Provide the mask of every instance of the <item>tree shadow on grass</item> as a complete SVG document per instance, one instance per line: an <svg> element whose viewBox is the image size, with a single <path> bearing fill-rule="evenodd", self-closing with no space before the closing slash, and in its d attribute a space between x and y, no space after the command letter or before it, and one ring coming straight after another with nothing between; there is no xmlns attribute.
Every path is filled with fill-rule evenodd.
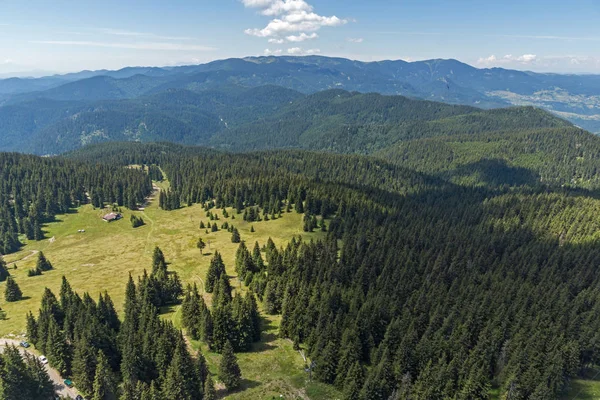
<svg viewBox="0 0 600 400"><path fill-rule="evenodd" d="M271 350L277 348L274 346L271 343L278 339L277 333L273 331L274 327L269 320L264 319L266 318L262 318L262 330L261 339L259 342L253 343L250 353L256 353Z"/></svg>
<svg viewBox="0 0 600 400"><path fill-rule="evenodd" d="M242 379L240 385L240 386L237 390L228 391L224 388L221 388L216 391L217 393L217 399L223 399L232 394L243 392L243 391L254 388L259 386L260 384L259 382L247 379Z"/></svg>

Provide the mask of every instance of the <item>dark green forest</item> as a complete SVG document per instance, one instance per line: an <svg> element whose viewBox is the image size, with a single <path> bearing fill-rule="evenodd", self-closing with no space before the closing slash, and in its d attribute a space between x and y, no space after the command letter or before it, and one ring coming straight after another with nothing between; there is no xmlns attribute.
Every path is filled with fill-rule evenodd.
<svg viewBox="0 0 600 400"><path fill-rule="evenodd" d="M257 206L260 214L276 215L285 209L326 220L327 240L308 243L295 240L282 250L268 245L264 262L252 257L247 249L238 250L238 272L269 313L283 314L280 335L307 349L315 365L315 377L321 381L338 386L347 399L414 398L418 399L487 398L492 387L498 388L506 399L545 399L557 397L587 367L598 364L599 301L597 265L600 261L598 241L600 203L591 184L580 185L575 173L593 183L593 159L581 170L579 157L587 158L598 140L586 133L568 139L559 128L539 134L533 154L539 149L557 155L557 147L567 143L587 153L555 163L543 152L539 159L555 168L543 169L537 164L516 169L484 156L470 155L485 172L459 184L441 174L432 176L371 157L290 151L232 154L166 144L110 144L94 146L67 156L76 159L103 160L113 165L159 164L171 182L170 196L176 196L180 205L202 203L206 208L232 206L241 213ZM206 311L189 314L188 331L211 342L214 338L205 333ZM523 151L523 142L505 146L504 158Z"/></svg>

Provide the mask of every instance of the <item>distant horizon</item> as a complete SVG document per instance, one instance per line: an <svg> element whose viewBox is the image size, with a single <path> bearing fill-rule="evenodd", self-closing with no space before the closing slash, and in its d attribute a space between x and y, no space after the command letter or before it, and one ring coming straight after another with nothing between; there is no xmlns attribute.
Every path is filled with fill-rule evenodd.
<svg viewBox="0 0 600 400"><path fill-rule="evenodd" d="M566 72L544 71L536 71L529 69L522 69L497 66L483 67L455 58L430 58L415 60L409 60L400 58L394 59L364 60L356 58L351 58L335 56L329 56L321 54L309 54L305 55L253 55L238 57L231 57L219 58L203 62L193 63L186 63L175 65L126 65L119 68L105 68L58 71L48 71L40 70L0 73L0 80L17 78L22 79L36 79L50 77L55 77L88 72L92 73L100 71L114 72L129 68L147 68L170 69L181 67L200 65L205 65L214 62L223 61L231 59L238 59L242 60L252 58L294 58L317 57L337 59L342 59L364 63L393 62L401 61L409 63L414 63L439 60L454 61L461 63L480 70L491 69L497 69L512 70L522 72L540 74L573 75L600 75L600 72Z"/></svg>

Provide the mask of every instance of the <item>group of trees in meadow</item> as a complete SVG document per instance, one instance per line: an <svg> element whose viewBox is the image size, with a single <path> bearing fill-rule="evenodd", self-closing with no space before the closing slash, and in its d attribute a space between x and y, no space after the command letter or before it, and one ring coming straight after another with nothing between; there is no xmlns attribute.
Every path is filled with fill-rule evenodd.
<svg viewBox="0 0 600 400"><path fill-rule="evenodd" d="M27 335L29 340L38 350L46 355L52 367L56 368L63 377L71 377L83 395L93 399L154 400L162 399L211 400L216 399L215 382L208 369L206 360L200 351L193 355L189 351L182 333L169 322L160 318L158 306L177 302L182 292L175 274L168 272L163 253L157 248L154 253L152 274L139 277L137 285L130 275L125 291L124 316L120 321L110 296L106 293L101 294L96 302L87 292L82 296L75 292L64 276L58 298L50 289L45 289L37 317L30 312L27 316ZM234 389L240 384L241 374L230 343L225 341L219 376L228 389ZM22 383L28 382L23 378Z"/></svg>
<svg viewBox="0 0 600 400"><path fill-rule="evenodd" d="M182 305L182 324L192 339L204 341L213 351L222 352L228 342L235 351L249 351L253 342L260 341L262 325L255 294L248 292L245 296L240 293L232 296L232 288L220 253L216 250L208 270L205 282L205 291L212 294L212 309L208 308L196 285L188 287Z"/></svg>

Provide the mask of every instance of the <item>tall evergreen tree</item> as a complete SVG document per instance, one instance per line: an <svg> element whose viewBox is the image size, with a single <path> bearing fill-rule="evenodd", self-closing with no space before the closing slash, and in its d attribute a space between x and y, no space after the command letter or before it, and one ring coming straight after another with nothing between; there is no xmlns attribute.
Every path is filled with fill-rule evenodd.
<svg viewBox="0 0 600 400"><path fill-rule="evenodd" d="M225 266L222 259L220 252L216 251L211 261L207 274L205 282L205 292L212 293L215 288L215 285L218 284L221 275L226 274L225 270Z"/></svg>
<svg viewBox="0 0 600 400"><path fill-rule="evenodd" d="M93 395L92 400L111 400L116 399L117 389L114 379L114 377L109 365L108 360L104 353L100 350L97 355L97 363L93 385Z"/></svg>
<svg viewBox="0 0 600 400"><path fill-rule="evenodd" d="M91 397L94 393L93 388L96 371L97 360L95 351L88 339L82 337L75 346L72 369L74 381L77 383L77 388L84 396Z"/></svg>
<svg viewBox="0 0 600 400"><path fill-rule="evenodd" d="M36 268L42 271L49 271L53 269L53 267L49 260L46 258L42 251L38 252L38 256L36 264Z"/></svg>
<svg viewBox="0 0 600 400"><path fill-rule="evenodd" d="M11 276L9 276L6 281L5 292L5 300L8 302L13 302L18 301L22 299L22 293L18 285Z"/></svg>
<svg viewBox="0 0 600 400"><path fill-rule="evenodd" d="M217 398L214 381L211 374L209 373L205 381L204 386L204 395L203 400L216 400Z"/></svg>
<svg viewBox="0 0 600 400"><path fill-rule="evenodd" d="M239 387L241 380L241 373L231 342L227 341L225 344L219 366L219 377L227 389L231 391Z"/></svg>

